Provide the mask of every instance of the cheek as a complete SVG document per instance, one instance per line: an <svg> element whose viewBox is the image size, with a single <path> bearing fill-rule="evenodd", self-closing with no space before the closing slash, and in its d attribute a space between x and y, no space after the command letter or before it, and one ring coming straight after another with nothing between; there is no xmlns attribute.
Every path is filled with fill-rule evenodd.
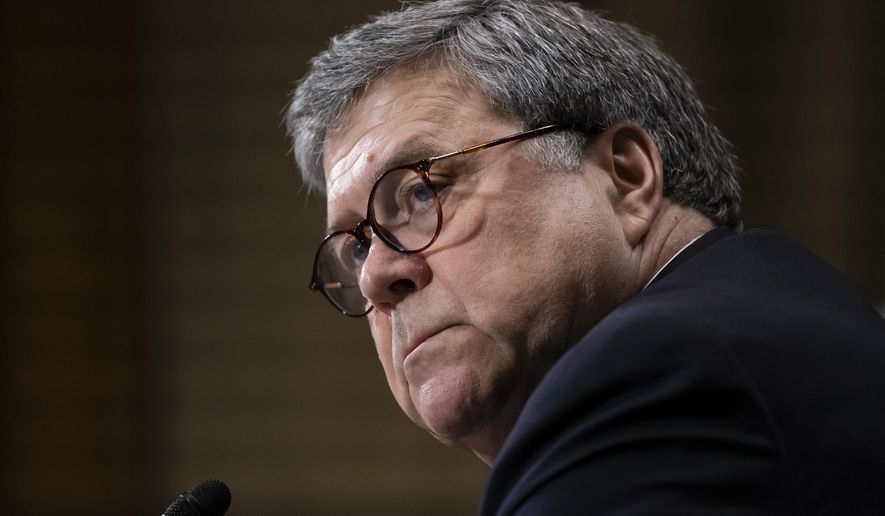
<svg viewBox="0 0 885 516"><path fill-rule="evenodd" d="M558 182L536 183L518 189L512 186L485 197L483 206L474 206L467 217L475 233L453 246L436 269L436 278L457 294L474 323L489 331L501 333L511 338L520 338L537 319L547 317L547 310L555 310L559 317L568 317L564 305L573 301L585 272L578 264L594 264L595 260L588 260L586 247L592 247L599 221L589 213L590 204L577 186L572 184L560 185L570 178Z"/></svg>
<svg viewBox="0 0 885 516"><path fill-rule="evenodd" d="M392 355L391 351L392 341L391 326L389 317L377 310L374 310L367 315L372 337L374 341L377 354L383 368L389 384L393 387L393 376Z"/></svg>
<svg viewBox="0 0 885 516"><path fill-rule="evenodd" d="M408 389L402 378L398 377L393 363L392 350L392 335L390 318L386 315L377 310L372 310L367 317L379 360L381 364L390 390L402 410L417 424L422 427L426 426L418 414L411 400Z"/></svg>
<svg viewBox="0 0 885 516"><path fill-rule="evenodd" d="M478 233L464 247L465 255L462 259L462 270L475 275L472 285L477 292L485 292L493 296L505 294L511 290L524 292L524 282L532 280L535 275L544 276L543 270L559 263L565 258L560 248L567 242L571 241L572 221L555 213L549 203L538 195L531 195L523 191L503 191L494 202L490 202L471 220Z"/></svg>

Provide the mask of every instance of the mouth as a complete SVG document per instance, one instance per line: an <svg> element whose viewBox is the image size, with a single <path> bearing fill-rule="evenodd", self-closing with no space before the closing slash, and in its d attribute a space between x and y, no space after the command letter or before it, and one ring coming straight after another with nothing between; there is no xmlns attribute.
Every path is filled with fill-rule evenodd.
<svg viewBox="0 0 885 516"><path fill-rule="evenodd" d="M418 348L425 342L436 336L458 325L448 325L426 332L417 334L415 338L409 340L403 350L402 359L404 361Z"/></svg>

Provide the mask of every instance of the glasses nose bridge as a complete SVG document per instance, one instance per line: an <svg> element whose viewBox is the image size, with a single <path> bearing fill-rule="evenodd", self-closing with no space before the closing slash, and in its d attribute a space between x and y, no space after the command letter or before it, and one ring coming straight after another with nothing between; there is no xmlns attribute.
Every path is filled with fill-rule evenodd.
<svg viewBox="0 0 885 516"><path fill-rule="evenodd" d="M371 222L367 219L365 219L357 225L352 232L354 236L364 248L368 250L371 245L372 238L375 232Z"/></svg>

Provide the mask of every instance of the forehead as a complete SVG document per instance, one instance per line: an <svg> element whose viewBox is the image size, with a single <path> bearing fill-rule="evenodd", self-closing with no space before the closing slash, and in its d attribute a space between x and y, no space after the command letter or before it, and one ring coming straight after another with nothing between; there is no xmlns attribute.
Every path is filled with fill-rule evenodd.
<svg viewBox="0 0 885 516"><path fill-rule="evenodd" d="M477 125L492 124L494 120L500 121L476 90L457 81L452 74L436 69L398 69L376 80L363 94L338 127L325 141L323 157L330 225L346 213L353 217L365 217L365 201L376 176L388 168L426 157L433 154L447 152L475 142L469 139L483 133Z"/></svg>

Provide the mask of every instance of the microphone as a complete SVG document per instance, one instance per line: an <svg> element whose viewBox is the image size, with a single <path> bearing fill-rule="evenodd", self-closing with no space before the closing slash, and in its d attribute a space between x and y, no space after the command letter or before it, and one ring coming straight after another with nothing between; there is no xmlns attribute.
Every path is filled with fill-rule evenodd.
<svg viewBox="0 0 885 516"><path fill-rule="evenodd" d="M205 481L180 494L174 502L164 511L163 516L222 516L229 508L231 501L231 494L229 489L222 481L213 479Z"/></svg>

